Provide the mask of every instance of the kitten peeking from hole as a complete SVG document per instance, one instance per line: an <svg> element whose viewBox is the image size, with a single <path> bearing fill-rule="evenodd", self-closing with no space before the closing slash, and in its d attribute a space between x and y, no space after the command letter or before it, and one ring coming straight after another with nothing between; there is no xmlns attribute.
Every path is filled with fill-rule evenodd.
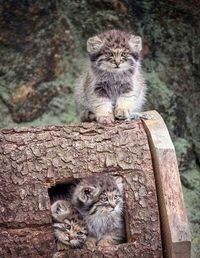
<svg viewBox="0 0 200 258"><path fill-rule="evenodd" d="M64 250L68 248L68 247L75 248L82 248L85 242L87 235L87 228L85 223L80 217L78 213L73 207L70 201L66 199L62 199L64 196L63 197L59 197L60 199L55 201L51 206L52 217L54 221L53 226L54 230L54 234L56 238L57 242L57 247L58 251Z"/></svg>
<svg viewBox="0 0 200 258"><path fill-rule="evenodd" d="M98 176L93 176L83 179L76 187L72 197L72 202L77 210L82 216L87 225L88 229L88 237L86 241L87 248L95 248L95 246L107 246L119 244L125 241L125 234L123 218L123 185L121 177L115 177L107 175L100 175Z"/></svg>

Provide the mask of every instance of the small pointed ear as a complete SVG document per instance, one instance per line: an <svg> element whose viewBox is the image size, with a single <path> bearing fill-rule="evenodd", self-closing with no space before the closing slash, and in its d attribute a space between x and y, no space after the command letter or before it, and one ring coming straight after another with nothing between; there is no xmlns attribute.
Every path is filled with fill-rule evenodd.
<svg viewBox="0 0 200 258"><path fill-rule="evenodd" d="M88 185L89 186L84 186L81 190L79 197L79 200L85 204L91 203L99 194L100 193L100 189L97 185L96 187Z"/></svg>
<svg viewBox="0 0 200 258"><path fill-rule="evenodd" d="M95 53L99 51L103 45L103 41L97 36L95 36L90 38L89 38L87 42L87 51L92 54L93 53Z"/></svg>
<svg viewBox="0 0 200 258"><path fill-rule="evenodd" d="M57 202L56 202L52 204L51 207L51 211L52 215L54 213L56 213L58 205L57 206Z"/></svg>
<svg viewBox="0 0 200 258"><path fill-rule="evenodd" d="M131 38L129 40L129 46L130 46L132 51L138 53L140 53L142 49L142 40L140 36L137 36L131 35Z"/></svg>
<svg viewBox="0 0 200 258"><path fill-rule="evenodd" d="M121 194L123 191L123 178L120 176L115 176L115 181L120 192Z"/></svg>
<svg viewBox="0 0 200 258"><path fill-rule="evenodd" d="M64 228L64 224L62 223L54 223L53 226L54 229L63 229Z"/></svg>
<svg viewBox="0 0 200 258"><path fill-rule="evenodd" d="M84 187L82 188L80 197L82 200L80 201L86 201L87 199L92 197L93 196L94 188L89 186Z"/></svg>

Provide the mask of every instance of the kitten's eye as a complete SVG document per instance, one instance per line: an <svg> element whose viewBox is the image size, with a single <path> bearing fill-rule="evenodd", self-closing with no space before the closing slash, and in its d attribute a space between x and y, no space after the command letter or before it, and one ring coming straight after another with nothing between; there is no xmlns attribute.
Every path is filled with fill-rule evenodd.
<svg viewBox="0 0 200 258"><path fill-rule="evenodd" d="M123 57L127 57L127 53L124 52L120 55Z"/></svg>
<svg viewBox="0 0 200 258"><path fill-rule="evenodd" d="M105 196L104 196L100 198L102 199L100 200L104 201L108 201L108 198Z"/></svg>
<svg viewBox="0 0 200 258"><path fill-rule="evenodd" d="M114 54L110 52L106 54L108 58L109 57L112 57L113 55Z"/></svg>
<svg viewBox="0 0 200 258"><path fill-rule="evenodd" d="M81 231L77 232L77 235L81 235L85 234Z"/></svg>
<svg viewBox="0 0 200 258"><path fill-rule="evenodd" d="M66 225L66 229L69 230L71 229L71 227L68 223L68 225Z"/></svg>
<svg viewBox="0 0 200 258"><path fill-rule="evenodd" d="M114 197L115 200L119 198L118 197L120 196L116 195Z"/></svg>

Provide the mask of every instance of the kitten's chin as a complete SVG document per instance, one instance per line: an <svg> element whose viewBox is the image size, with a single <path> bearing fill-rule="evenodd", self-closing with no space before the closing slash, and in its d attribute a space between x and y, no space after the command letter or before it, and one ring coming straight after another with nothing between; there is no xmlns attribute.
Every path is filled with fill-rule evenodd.
<svg viewBox="0 0 200 258"><path fill-rule="evenodd" d="M83 244L84 243L77 241L79 240L71 240L70 242L70 246L73 248L81 248Z"/></svg>

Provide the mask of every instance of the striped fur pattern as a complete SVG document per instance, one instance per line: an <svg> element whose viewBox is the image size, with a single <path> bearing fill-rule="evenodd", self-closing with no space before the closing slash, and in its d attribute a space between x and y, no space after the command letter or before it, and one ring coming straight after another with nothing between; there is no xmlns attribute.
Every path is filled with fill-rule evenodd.
<svg viewBox="0 0 200 258"><path fill-rule="evenodd" d="M72 202L79 212L83 217L87 225L89 237L86 243L97 245L101 245L105 246L118 244L124 241L125 234L124 233L124 226L122 213L123 211L123 186L121 177L113 177L108 175L104 176L94 176L87 178L83 179L77 186L75 190L72 198Z"/></svg>
<svg viewBox="0 0 200 258"><path fill-rule="evenodd" d="M68 247L75 248L81 248L84 244L86 240L87 236L87 228L86 224L82 219L78 213L74 208L69 200L61 198L52 203L51 208L52 216L54 221L53 226L54 230L54 234L57 240L57 247L58 251L64 250L68 248Z"/></svg>
<svg viewBox="0 0 200 258"><path fill-rule="evenodd" d="M82 121L86 121L97 120L97 122L112 122L116 119L130 119L133 114L141 110L145 100L146 85L141 68L141 58L142 42L140 37L118 30L111 30L88 39L87 44L88 60L85 65L82 75L77 84L75 92L75 96L80 117Z"/></svg>

